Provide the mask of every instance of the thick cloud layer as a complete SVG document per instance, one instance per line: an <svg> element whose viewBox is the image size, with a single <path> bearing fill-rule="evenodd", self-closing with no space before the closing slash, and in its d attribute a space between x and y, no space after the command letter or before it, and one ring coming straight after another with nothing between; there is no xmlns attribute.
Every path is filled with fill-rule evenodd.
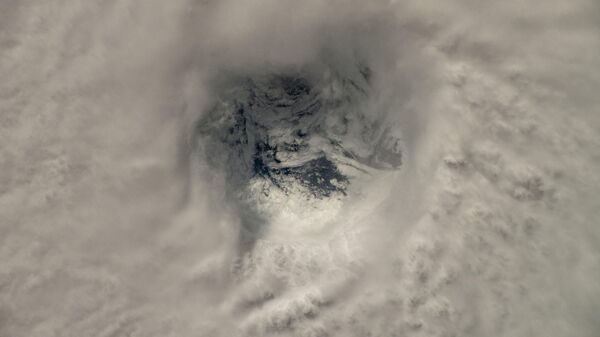
<svg viewBox="0 0 600 337"><path fill-rule="evenodd" d="M389 1L152 1L110 0L91 3L58 1L10 1L0 4L0 270L0 336L597 336L600 329L596 314L600 309L600 198L600 122L596 89L600 84L600 7L593 1L547 1L542 4L507 1L495 4L469 1ZM360 168L365 174L341 172L351 177L344 196L308 199L284 193L261 199L249 188L254 205L239 197L246 185L232 184L237 169L210 161L230 150L224 146L208 158L201 146L216 143L197 135L213 114L239 101L237 79L259 81L275 74L303 75L324 104L310 145L318 149L307 154ZM401 141L402 165L392 171L375 164L377 156L392 141ZM284 144L289 130L252 112L261 129L253 134ZM347 160L322 139L335 139L349 154ZM291 166L269 157L269 170L289 170ZM343 84L360 78L363 65L370 73L353 89ZM247 222L259 225L247 245ZM340 119L350 132L338 133ZM238 180L251 187L252 178Z"/></svg>

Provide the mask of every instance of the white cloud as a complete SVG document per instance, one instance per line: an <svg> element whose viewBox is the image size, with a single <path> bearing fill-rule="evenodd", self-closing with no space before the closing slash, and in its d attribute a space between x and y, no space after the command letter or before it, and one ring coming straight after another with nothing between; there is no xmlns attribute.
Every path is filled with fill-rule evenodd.
<svg viewBox="0 0 600 337"><path fill-rule="evenodd" d="M594 316L600 307L598 214L600 122L597 115L600 54L597 6L592 1L482 4L469 1L403 3L343 1L107 1L91 4L68 0L49 2L24 1L0 6L0 144L0 328L2 336L390 336L594 336L600 328ZM213 102L224 74L259 74L298 66L319 72L324 63L343 69L357 56L366 60L375 72L374 93L366 104L365 117L399 127L407 150L401 171L385 173L361 187L362 197L350 198L332 223L315 231L294 231L280 223L275 235L261 237L246 255L239 257L239 230L244 214L226 192L227 176L195 157L187 145L193 125Z"/></svg>

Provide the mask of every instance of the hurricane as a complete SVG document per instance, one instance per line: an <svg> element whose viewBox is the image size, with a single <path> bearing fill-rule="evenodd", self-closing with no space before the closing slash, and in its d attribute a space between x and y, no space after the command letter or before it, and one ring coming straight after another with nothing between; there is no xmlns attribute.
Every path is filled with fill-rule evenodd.
<svg viewBox="0 0 600 337"><path fill-rule="evenodd" d="M309 337L598 336L600 303L600 112L600 4L592 0L529 2L418 1L289 0L110 0L91 2L68 0L6 1L0 4L0 250L0 337L104 336Z"/></svg>

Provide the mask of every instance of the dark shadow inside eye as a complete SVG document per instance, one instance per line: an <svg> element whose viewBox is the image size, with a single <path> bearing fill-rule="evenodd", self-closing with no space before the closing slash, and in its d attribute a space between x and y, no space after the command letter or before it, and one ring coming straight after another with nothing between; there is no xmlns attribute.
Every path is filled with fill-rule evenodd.
<svg viewBox="0 0 600 337"><path fill-rule="evenodd" d="M280 78L282 88L288 96L298 97L297 96L309 94L311 89L309 84L306 79L301 78L287 77L284 76Z"/></svg>
<svg viewBox="0 0 600 337"><path fill-rule="evenodd" d="M345 197L352 180L352 172L364 173L371 169L382 170L399 168L402 159L399 141L381 128L382 123L368 121L359 105L369 96L374 75L368 67L357 65L353 72L344 75L331 71L332 76L320 79L300 73L271 74L262 76L240 77L231 79L219 95L218 102L198 123L198 136L203 138L206 160L217 169L225 171L233 194L243 193L249 185L263 184L261 195L268 195L275 189L285 194L300 193L306 198L320 199Z"/></svg>
<svg viewBox="0 0 600 337"><path fill-rule="evenodd" d="M305 78L296 76L283 75L271 77L264 88L252 81L255 85L248 88L251 97L249 102L242 103L245 107L239 109L240 114L249 113L248 120L253 120L259 131L254 133L260 137L253 137L255 141L254 150L252 154L253 168L252 176L267 180L275 187L287 193L292 190L290 184L296 184L308 191L310 196L317 198L329 197L336 193L344 195L349 179L341 173L336 164L323 153L306 155L311 153L309 138L318 131L319 125L315 124L322 107L321 98L312 89L311 83ZM254 102L253 97L263 94L269 98L265 101ZM270 120L264 116L274 111L278 118ZM240 138L247 139L246 135ZM303 159L295 158L299 156Z"/></svg>

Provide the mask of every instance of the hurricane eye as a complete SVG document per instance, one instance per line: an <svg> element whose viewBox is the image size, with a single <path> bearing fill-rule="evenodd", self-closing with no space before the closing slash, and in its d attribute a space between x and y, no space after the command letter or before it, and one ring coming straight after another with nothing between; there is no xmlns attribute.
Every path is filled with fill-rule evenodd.
<svg viewBox="0 0 600 337"><path fill-rule="evenodd" d="M310 87L308 83L305 79L301 78L297 78L283 77L281 80L281 86L288 96L297 97L302 95L306 95L310 93Z"/></svg>
<svg viewBox="0 0 600 337"><path fill-rule="evenodd" d="M360 107L369 94L373 73L367 68L357 66L356 71L338 78L316 79L306 74L271 74L249 78L234 79L212 108L199 122L199 134L205 147L205 158L217 168L226 172L230 186L230 190L247 198L258 192L257 196L268 197L274 193L306 200L344 199L355 178L375 170L394 169L400 167L402 155L398 137L394 137L377 123L369 123Z"/></svg>

